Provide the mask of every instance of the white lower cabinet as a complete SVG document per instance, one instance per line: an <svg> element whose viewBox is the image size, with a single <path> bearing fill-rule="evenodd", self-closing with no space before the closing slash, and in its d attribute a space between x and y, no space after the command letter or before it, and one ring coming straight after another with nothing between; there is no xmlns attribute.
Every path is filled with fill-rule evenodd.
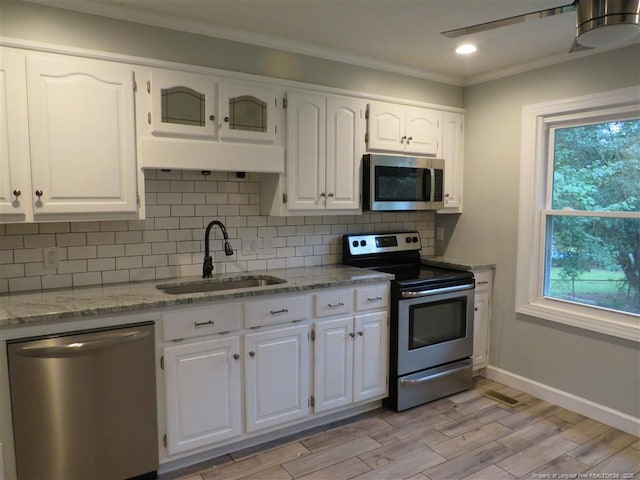
<svg viewBox="0 0 640 480"><path fill-rule="evenodd" d="M308 326L305 324L245 335L246 419L246 432L252 432L304 417L308 414L308 359L309 351Z"/></svg>
<svg viewBox="0 0 640 480"><path fill-rule="evenodd" d="M212 444L241 435L241 379L240 340L238 336L169 347L164 349L167 435L167 453L171 455Z"/></svg>
<svg viewBox="0 0 640 480"><path fill-rule="evenodd" d="M167 461L231 444L262 434L276 435L275 430L309 420L317 413L334 411L353 405L383 398L387 394L388 350L388 281L357 287L326 288L307 293L272 295L239 301L221 302L169 309L162 312L161 357L159 374L163 381L165 410L159 431L166 449L161 455L161 461Z"/></svg>
<svg viewBox="0 0 640 480"><path fill-rule="evenodd" d="M474 271L476 284L474 304L474 330L473 361L473 369L476 370L487 367L488 363L489 339L490 309L492 289L492 283L493 270Z"/></svg>
<svg viewBox="0 0 640 480"><path fill-rule="evenodd" d="M387 392L388 348L388 315L386 311L355 316L354 370L354 402L356 402L380 396Z"/></svg>
<svg viewBox="0 0 640 480"><path fill-rule="evenodd" d="M314 329L314 412L320 412L381 396L387 393L388 313L384 311L316 322Z"/></svg>

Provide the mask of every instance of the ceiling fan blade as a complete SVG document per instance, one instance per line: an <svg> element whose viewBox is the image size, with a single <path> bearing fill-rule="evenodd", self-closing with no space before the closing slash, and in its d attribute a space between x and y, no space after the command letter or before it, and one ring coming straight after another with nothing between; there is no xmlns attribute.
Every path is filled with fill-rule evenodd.
<svg viewBox="0 0 640 480"><path fill-rule="evenodd" d="M484 31L501 27L539 19L568 12L575 11L578 0L575 0L573 3L562 6L552 8L492 21L462 28L441 32L441 34L449 38L454 38Z"/></svg>
<svg viewBox="0 0 640 480"><path fill-rule="evenodd" d="M577 38L574 38L572 45L569 51L569 53L571 53L589 50L590 50L596 47L591 47L583 45L582 45L578 42Z"/></svg>

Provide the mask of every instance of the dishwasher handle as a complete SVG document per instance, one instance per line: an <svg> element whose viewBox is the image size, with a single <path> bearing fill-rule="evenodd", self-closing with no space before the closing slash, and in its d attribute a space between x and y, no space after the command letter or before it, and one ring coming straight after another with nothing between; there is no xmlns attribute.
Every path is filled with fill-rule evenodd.
<svg viewBox="0 0 640 480"><path fill-rule="evenodd" d="M80 341L71 342L66 344L51 346L33 346L21 348L15 351L19 356L41 358L63 358L81 356L97 350L141 340L151 334L147 331L130 331L124 332L114 333L106 337L93 340L89 339Z"/></svg>

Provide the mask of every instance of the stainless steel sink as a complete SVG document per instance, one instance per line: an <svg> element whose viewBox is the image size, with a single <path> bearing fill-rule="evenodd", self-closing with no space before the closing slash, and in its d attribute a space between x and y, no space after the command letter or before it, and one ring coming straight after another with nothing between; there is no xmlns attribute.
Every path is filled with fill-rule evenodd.
<svg viewBox="0 0 640 480"><path fill-rule="evenodd" d="M270 285L286 283L286 280L276 277L261 275L223 277L192 282L184 284L160 284L155 287L164 293L174 295L222 291L226 290L261 287Z"/></svg>

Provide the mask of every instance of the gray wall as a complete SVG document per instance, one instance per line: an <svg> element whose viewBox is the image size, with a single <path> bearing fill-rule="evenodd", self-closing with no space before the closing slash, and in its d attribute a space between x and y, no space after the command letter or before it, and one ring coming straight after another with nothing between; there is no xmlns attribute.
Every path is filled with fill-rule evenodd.
<svg viewBox="0 0 640 480"><path fill-rule="evenodd" d="M464 213L457 218L437 218L436 225L448 227L451 237L445 251L447 255L476 258L497 263L497 269L492 310L490 364L640 418L640 355L637 344L515 314L515 290L519 187L520 131L523 105L572 97L640 84L640 47L637 45L466 88L464 98L466 117L464 192Z"/></svg>
<svg viewBox="0 0 640 480"><path fill-rule="evenodd" d="M34 41L164 60L286 79L358 91L456 107L462 107L462 88L445 84L337 62L229 41L126 22L13 0L0 0L0 36Z"/></svg>

